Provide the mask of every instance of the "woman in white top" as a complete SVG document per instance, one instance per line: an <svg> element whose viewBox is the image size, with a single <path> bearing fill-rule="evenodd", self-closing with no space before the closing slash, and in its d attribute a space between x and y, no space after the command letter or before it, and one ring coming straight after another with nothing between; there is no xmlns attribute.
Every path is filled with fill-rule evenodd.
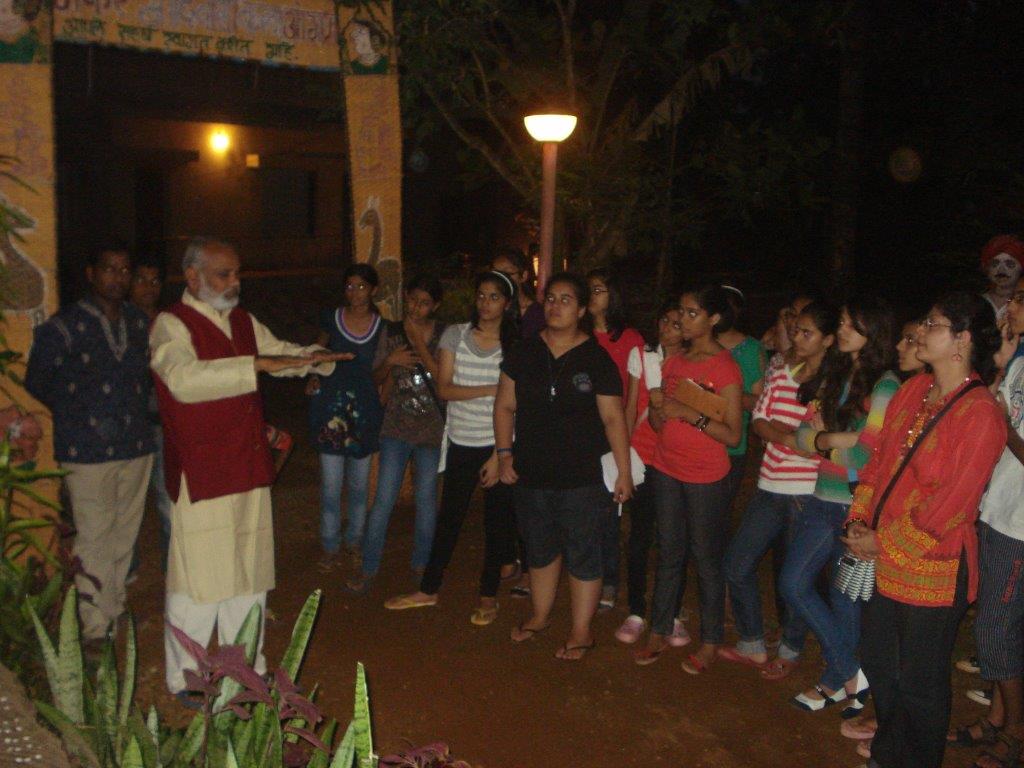
<svg viewBox="0 0 1024 768"><path fill-rule="evenodd" d="M517 306L514 283L503 273L491 271L480 274L475 281L476 299L470 322L448 327L440 341L438 351L438 395L447 402L447 434L449 443L444 461L444 484L431 555L417 592L392 598L385 603L386 609L399 610L436 605L444 571L451 559L476 486L484 488L485 560L480 582L480 602L470 621L481 626L491 623L497 616L498 605L496 599L502 567L514 563L516 538L511 488L499 482L498 461L494 448L493 409L503 354L520 338L516 321Z"/></svg>

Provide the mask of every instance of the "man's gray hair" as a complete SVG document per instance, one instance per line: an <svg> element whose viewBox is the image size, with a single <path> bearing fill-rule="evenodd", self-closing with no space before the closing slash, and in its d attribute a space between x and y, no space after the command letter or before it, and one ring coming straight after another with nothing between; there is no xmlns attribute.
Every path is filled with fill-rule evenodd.
<svg viewBox="0 0 1024 768"><path fill-rule="evenodd" d="M215 248L234 250L233 246L226 242L212 238L206 237L195 237L191 239L186 247L182 260L182 272L191 267L198 269L202 268L205 262L205 256L208 249Z"/></svg>

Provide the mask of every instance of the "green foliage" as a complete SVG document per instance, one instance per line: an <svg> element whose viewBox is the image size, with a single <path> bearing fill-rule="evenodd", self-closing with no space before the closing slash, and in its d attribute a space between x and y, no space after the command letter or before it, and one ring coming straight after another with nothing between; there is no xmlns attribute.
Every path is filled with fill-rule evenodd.
<svg viewBox="0 0 1024 768"><path fill-rule="evenodd" d="M374 768L379 760L372 752L368 690L362 663L357 668L354 718L332 756L331 745L338 729L333 719L314 733L322 718L312 703L301 697L288 672L298 673L309 643L321 597L319 590L309 596L296 621L282 667L274 671L272 687L251 668L260 622L258 606L247 618L232 645L211 654L197 646L185 645L196 658L197 671L191 673L204 692L202 708L184 731L162 726L157 711L151 707L145 718L134 701L137 665L134 623L129 619L123 659L124 676L119 676L112 640L105 646L93 684L83 673L77 619L77 591L70 589L64 604L56 647L40 621L33 616L54 704L36 701L39 713L61 736L67 750L86 768L331 768Z"/></svg>

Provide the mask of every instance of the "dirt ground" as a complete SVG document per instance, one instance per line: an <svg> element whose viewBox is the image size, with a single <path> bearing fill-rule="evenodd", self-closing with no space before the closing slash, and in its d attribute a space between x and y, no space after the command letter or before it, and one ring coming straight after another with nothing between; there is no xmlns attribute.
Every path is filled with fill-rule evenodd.
<svg viewBox="0 0 1024 768"><path fill-rule="evenodd" d="M766 682L752 669L720 662L708 674L693 678L679 667L687 649L671 650L652 666L636 667L627 648L615 640L612 632L625 617L624 588L617 607L595 619L597 646L581 664L565 663L552 657L568 631L568 598L563 584L552 627L533 641L513 646L508 637L510 629L527 614L526 602L500 594L500 618L484 629L470 624L483 548L482 515L469 516L436 608L389 612L382 607L386 597L415 588L410 568L412 504L408 486L394 514L381 573L369 594L355 598L341 589L346 569L323 575L313 565L318 557L318 462L304 435L304 399L296 382L274 383L268 389L267 419L297 437L297 447L274 488L277 585L268 602L277 619L267 625L267 657L273 666L288 642L293 621L307 595L319 586L324 592L320 614L300 681L307 688L320 684L319 706L328 715L345 722L351 715L356 661L365 662L369 680L375 744L380 755L436 741L448 742L455 754L475 766L502 768L677 766L696 768L860 765L853 742L840 736L838 709L807 714L786 703L793 694L814 684L822 664L813 638L802 664L787 681ZM188 715L163 689L162 588L155 513L149 508L140 538L143 564L129 595L140 638L140 704L155 703L167 721L184 723ZM962 695L979 680L954 670L954 723L976 718L984 711ZM969 764L969 752L949 752L945 766ZM691 572L685 604L696 612L696 580ZM969 650L969 624L965 621L960 644ZM764 575L766 606L771 606L767 570ZM743 496L752 483L753 462Z"/></svg>

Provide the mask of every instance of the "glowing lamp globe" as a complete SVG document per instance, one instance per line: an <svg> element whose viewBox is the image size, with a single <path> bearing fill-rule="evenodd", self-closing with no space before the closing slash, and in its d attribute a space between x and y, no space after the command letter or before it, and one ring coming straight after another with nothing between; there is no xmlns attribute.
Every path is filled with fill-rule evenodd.
<svg viewBox="0 0 1024 768"><path fill-rule="evenodd" d="M229 135L224 130L217 130L212 133L210 137L210 145L213 150L218 153L224 153L229 149L231 142Z"/></svg>
<svg viewBox="0 0 1024 768"><path fill-rule="evenodd" d="M532 138L539 142L562 142L571 135L577 123L577 117L572 115L556 114L537 114L524 117L525 126Z"/></svg>

